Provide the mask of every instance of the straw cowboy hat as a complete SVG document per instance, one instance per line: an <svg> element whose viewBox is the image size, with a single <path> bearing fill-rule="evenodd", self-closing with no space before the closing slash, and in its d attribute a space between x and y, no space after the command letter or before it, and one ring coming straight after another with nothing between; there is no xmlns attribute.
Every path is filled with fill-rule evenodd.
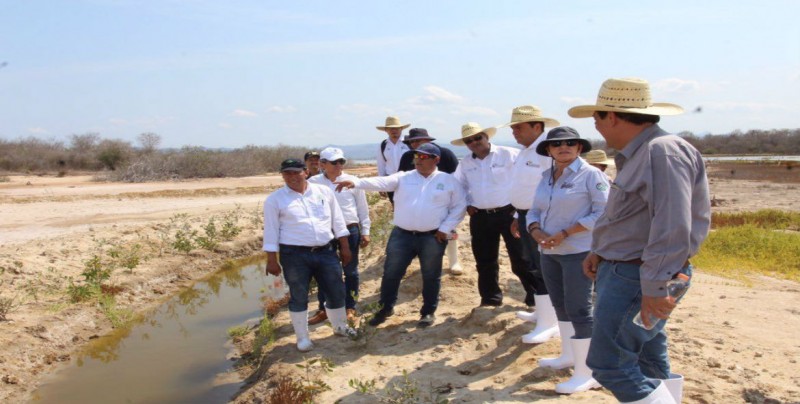
<svg viewBox="0 0 800 404"><path fill-rule="evenodd" d="M604 150L591 150L583 156L585 161L590 164L596 164L610 166L615 166L615 162L613 159L609 159L607 155Z"/></svg>
<svg viewBox="0 0 800 404"><path fill-rule="evenodd" d="M395 116L390 116L386 118L384 126L375 126L379 130L384 131L388 128L398 128L403 129L408 128L411 124L401 124L399 118Z"/></svg>
<svg viewBox="0 0 800 404"><path fill-rule="evenodd" d="M595 111L623 112L628 113L654 115L677 115L684 112L683 108L677 105L668 103L652 103L649 83L645 80L637 78L624 78L622 79L608 79L602 85L599 91L595 105L581 105L569 109L568 114L574 118L582 118L591 117Z"/></svg>
<svg viewBox="0 0 800 404"><path fill-rule="evenodd" d="M511 122L510 122L501 126L504 127L516 124L526 122L543 122L545 126L554 127L560 125L559 121L551 118L543 117L541 110L539 107L531 105L518 106L512 110Z"/></svg>
<svg viewBox="0 0 800 404"><path fill-rule="evenodd" d="M453 145L461 146L465 146L463 139L471 137L482 133L486 135L489 139L495 135L497 129L493 127L488 128L484 129L477 123L473 122L469 122L461 126L461 138L453 140L450 143Z"/></svg>

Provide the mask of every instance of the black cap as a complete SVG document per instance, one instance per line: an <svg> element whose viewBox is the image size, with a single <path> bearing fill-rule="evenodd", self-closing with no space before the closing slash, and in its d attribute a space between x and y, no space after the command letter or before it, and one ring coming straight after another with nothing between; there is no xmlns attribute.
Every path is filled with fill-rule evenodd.
<svg viewBox="0 0 800 404"><path fill-rule="evenodd" d="M408 135L404 138L404 142L410 142L415 140L426 139L432 141L437 139L429 136L427 130L423 128L411 128Z"/></svg>
<svg viewBox="0 0 800 404"><path fill-rule="evenodd" d="M582 139L577 131L573 128L566 126L562 126L551 129L547 134L546 139L539 143L536 148L537 154L544 156L549 156L546 150L550 142L564 140L577 140L582 146L581 153L586 153L592 149L591 145L588 140Z"/></svg>
<svg viewBox="0 0 800 404"><path fill-rule="evenodd" d="M435 145L430 143L427 143L420 146L414 150L415 153L419 153L426 154L438 157L442 156L441 155L441 153L440 148Z"/></svg>
<svg viewBox="0 0 800 404"><path fill-rule="evenodd" d="M286 159L281 163L280 172L287 171L302 171L306 169L306 166L304 162L297 159Z"/></svg>
<svg viewBox="0 0 800 404"><path fill-rule="evenodd" d="M304 154L304 161L306 161L311 157L320 157L320 153L316 151L310 151Z"/></svg>

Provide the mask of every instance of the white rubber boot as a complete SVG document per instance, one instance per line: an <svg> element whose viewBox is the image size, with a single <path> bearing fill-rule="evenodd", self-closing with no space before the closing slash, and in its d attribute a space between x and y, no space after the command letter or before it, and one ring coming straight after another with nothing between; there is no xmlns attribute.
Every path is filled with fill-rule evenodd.
<svg viewBox="0 0 800 404"><path fill-rule="evenodd" d="M455 238L448 241L448 243L445 252L449 262L450 273L454 275L459 275L463 274L463 270L459 262L458 253L458 242Z"/></svg>
<svg viewBox="0 0 800 404"><path fill-rule="evenodd" d="M574 357L574 369L572 377L568 381L556 385L555 392L562 394L571 394L599 388L602 386L592 376L592 371L586 364L586 360L591 340L591 338L577 339L571 338L569 340L572 346Z"/></svg>
<svg viewBox="0 0 800 404"><path fill-rule="evenodd" d="M345 306L337 309L331 309L326 307L326 311L329 320L336 335L345 336L352 336L356 335L356 331L347 324L346 315L346 311Z"/></svg>
<svg viewBox="0 0 800 404"><path fill-rule="evenodd" d="M538 361L539 366L554 369L563 369L573 366L575 362L571 340L575 333L574 328L571 322L565 322L559 321L558 326L561 338L561 355L556 358L543 358Z"/></svg>
<svg viewBox="0 0 800 404"><path fill-rule="evenodd" d="M665 383L661 382L659 386L646 397L642 399L626 403L633 404L677 404L670 393Z"/></svg>
<svg viewBox="0 0 800 404"><path fill-rule="evenodd" d="M534 297L536 302L537 320L534 330L522 337L523 343L532 344L544 343L550 339L559 335L558 322L554 309L548 295L535 295Z"/></svg>
<svg viewBox="0 0 800 404"><path fill-rule="evenodd" d="M684 379L682 375L671 373L668 379L663 380L663 382L666 386L676 403L681 403L683 394L683 389Z"/></svg>
<svg viewBox="0 0 800 404"><path fill-rule="evenodd" d="M528 322L536 322L537 320L537 311L530 312L526 311L517 311L516 313L516 317L521 320Z"/></svg>
<svg viewBox="0 0 800 404"><path fill-rule="evenodd" d="M296 312L289 311L290 316L297 340L297 349L302 352L306 352L311 350L315 347L309 337L308 320L308 311Z"/></svg>

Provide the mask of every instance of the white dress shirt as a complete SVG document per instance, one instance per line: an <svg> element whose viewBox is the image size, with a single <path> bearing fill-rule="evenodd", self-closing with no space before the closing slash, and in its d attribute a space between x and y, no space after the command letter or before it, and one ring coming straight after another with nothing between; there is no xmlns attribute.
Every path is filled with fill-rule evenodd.
<svg viewBox="0 0 800 404"><path fill-rule="evenodd" d="M377 158L378 176L385 176L397 173L400 162L402 156L405 152L410 150L409 146L400 140L394 143L389 139L387 138L385 149L382 153L381 150L380 143L378 146L377 155L376 160Z"/></svg>
<svg viewBox="0 0 800 404"><path fill-rule="evenodd" d="M369 235L371 222L369 216L369 210L365 191L357 189L344 189L340 192L334 192L345 221L348 224L357 223L361 225L360 235ZM309 182L325 186L335 191L336 185L332 182L323 173L315 176L308 179ZM351 181L358 177L343 173L334 180L337 182L347 180Z"/></svg>
<svg viewBox="0 0 800 404"><path fill-rule="evenodd" d="M542 133L530 146L520 151L514 164L512 179L511 194L511 202L516 209L523 210L527 210L531 207L537 187L542 177L542 173L551 167L552 161L550 157L542 156L536 153L536 147L547 137Z"/></svg>
<svg viewBox="0 0 800 404"><path fill-rule="evenodd" d="M266 198L264 205L264 227L263 250L269 252L277 252L280 244L311 247L324 245L330 242L334 237L348 237L350 234L335 195L329 188L316 184L308 183L305 193L299 193L286 186L275 191Z"/></svg>
<svg viewBox="0 0 800 404"><path fill-rule="evenodd" d="M357 188L372 191L395 192L394 199L394 224L402 229L412 231L425 231L438 230L444 233L449 233L456 228L465 216L466 202L465 193L463 187L452 175L436 170L427 177L423 177L417 170L401 172L389 176L357 179L353 181Z"/></svg>
<svg viewBox="0 0 800 404"><path fill-rule="evenodd" d="M520 151L514 148L490 144L489 154L483 159L479 159L472 153L462 160L453 174L465 188L467 195L467 204L480 209L490 209L502 207L510 204L510 195L513 184L512 177L515 160Z"/></svg>

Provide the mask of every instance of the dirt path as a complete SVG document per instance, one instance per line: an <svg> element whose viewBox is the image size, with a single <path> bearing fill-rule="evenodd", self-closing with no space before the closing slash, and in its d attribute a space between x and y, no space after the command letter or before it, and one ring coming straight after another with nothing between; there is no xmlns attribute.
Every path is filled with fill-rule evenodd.
<svg viewBox="0 0 800 404"><path fill-rule="evenodd" d="M39 383L92 337L110 332L111 323L95 303L70 303L66 291L70 278L79 279L85 262L95 254L105 257L110 246L142 244L143 262L131 272L117 269L111 281L123 289L117 297L118 306L139 312L154 307L173 293L216 270L226 260L260 252L260 205L269 187L281 184L279 175L255 177L141 184L95 183L88 177L10 177L12 181L0 184L0 288L0 297L14 297L21 305L0 323L0 402L24 402ZM525 402L530 400L613 402L608 392L599 391L572 397L555 396L552 386L568 377L568 373L537 369L536 359L557 353L557 341L533 347L517 343L529 327L514 318L522 292L504 263L502 280L506 293L506 305L495 310L477 309L476 279L469 247L461 247L461 257L468 274L459 277L445 276L437 322L431 329L417 330L415 324L420 303L419 271L413 270L404 282L398 310L367 347L356 346L351 341L332 336L329 327L319 326L312 332L318 348L312 354L328 357L337 365L333 373L322 378L334 389L320 397L320 402L375 402L375 398L359 395L347 385L348 379L375 380L378 388L403 380L403 370L428 395L431 385L444 397L463 402ZM700 273L693 289L669 327L675 371L686 375L686 402L743 402L748 393L753 400L763 396L787 402L800 402L800 346L794 334L800 327L800 285L764 277L749 288L736 282ZM714 180L711 192L723 201L717 210L753 210L768 207L798 210L799 190L791 184L767 184L735 180ZM188 254L176 253L161 240L176 213L186 213L179 220L197 229L210 219L236 210L243 233L212 251L197 249ZM259 371L263 376L238 397L240 401L258 401L268 389L268 375L297 371L294 364L301 363L285 310L278 317L278 340ZM376 301L382 264L378 254L363 265L362 302Z"/></svg>

